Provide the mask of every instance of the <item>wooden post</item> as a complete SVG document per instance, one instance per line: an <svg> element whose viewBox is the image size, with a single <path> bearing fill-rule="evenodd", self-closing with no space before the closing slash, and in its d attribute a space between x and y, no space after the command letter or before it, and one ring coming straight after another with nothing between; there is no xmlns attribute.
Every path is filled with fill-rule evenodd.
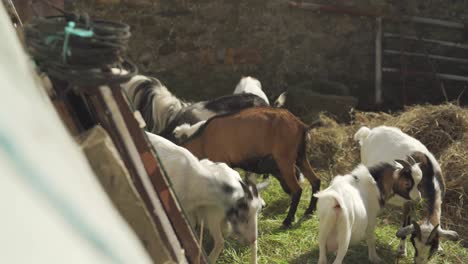
<svg viewBox="0 0 468 264"><path fill-rule="evenodd" d="M138 122L135 118L134 114L131 110L129 103L124 96L121 87L112 88L112 93L127 126L136 147L141 157L144 167L154 189L158 195L164 208L185 251L186 256L191 263L208 263L204 254L200 257L200 262L197 262L201 245L199 245L191 227L182 210L178 204L176 197L172 191L168 182L163 174L158 161L155 157L153 150Z"/></svg>
<svg viewBox="0 0 468 264"><path fill-rule="evenodd" d="M102 86L92 101L99 119L102 125L110 135L120 154L131 176L136 188L149 211L157 229L172 258L178 262L185 263L184 259L180 257L181 250L180 244L175 235L175 231L167 219L166 214L156 193L148 183L148 176L141 161L137 150L132 141L132 138L123 118L119 111L119 108L113 99L111 89L106 86Z"/></svg>

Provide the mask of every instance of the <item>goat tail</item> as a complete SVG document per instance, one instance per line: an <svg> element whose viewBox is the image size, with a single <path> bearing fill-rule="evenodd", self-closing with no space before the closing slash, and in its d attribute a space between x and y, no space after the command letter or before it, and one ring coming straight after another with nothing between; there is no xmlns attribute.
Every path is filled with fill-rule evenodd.
<svg viewBox="0 0 468 264"><path fill-rule="evenodd" d="M135 75L137 76L133 76L128 82L124 83L121 85L124 90L130 98L132 102L132 104L134 100L137 93L140 89L141 84L146 81L150 81L150 78L146 76L142 75Z"/></svg>
<svg viewBox="0 0 468 264"><path fill-rule="evenodd" d="M298 160L307 159L307 151L310 147L311 143L311 139L309 131L309 127L305 127L303 131L303 138L301 142L300 143L298 151Z"/></svg>
<svg viewBox="0 0 468 264"><path fill-rule="evenodd" d="M355 133L354 138L354 140L358 142L362 147L363 142L369 135L371 131L368 127L364 126L363 126Z"/></svg>
<svg viewBox="0 0 468 264"><path fill-rule="evenodd" d="M338 207L341 208L343 204L343 202L342 197L334 190L330 189L326 189L324 190L312 195L314 195L317 198L323 202L318 202L322 204L323 209L326 209Z"/></svg>
<svg viewBox="0 0 468 264"><path fill-rule="evenodd" d="M321 221L325 221L330 223L334 223L341 218L343 214L342 211L346 210L344 206L344 202L341 196L334 190L327 189L312 195L317 198L318 198L317 207L318 216Z"/></svg>
<svg viewBox="0 0 468 264"><path fill-rule="evenodd" d="M200 127L206 123L206 120L204 120L192 125L186 123L179 126L174 129L173 134L176 139L180 140L187 139L193 136L200 128Z"/></svg>
<svg viewBox="0 0 468 264"><path fill-rule="evenodd" d="M284 106L286 101L287 92L282 92L284 93L281 93L275 101L274 100L273 107L278 108L280 108Z"/></svg>

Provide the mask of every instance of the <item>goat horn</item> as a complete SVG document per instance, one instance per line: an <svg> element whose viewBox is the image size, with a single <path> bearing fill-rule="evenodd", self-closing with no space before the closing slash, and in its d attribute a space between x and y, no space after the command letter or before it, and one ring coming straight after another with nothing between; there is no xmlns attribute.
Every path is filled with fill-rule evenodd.
<svg viewBox="0 0 468 264"><path fill-rule="evenodd" d="M239 181L245 194L246 198L247 199L251 200L253 199L253 195L251 191L247 185L242 181Z"/></svg>
<svg viewBox="0 0 468 264"><path fill-rule="evenodd" d="M399 159L394 160L399 163L403 166L403 168L407 169L411 169L411 165L405 160Z"/></svg>
<svg viewBox="0 0 468 264"><path fill-rule="evenodd" d="M249 181L248 183L247 181L247 185L251 191L253 195L253 197L259 197L259 190L257 189L257 185L253 182Z"/></svg>
<svg viewBox="0 0 468 264"><path fill-rule="evenodd" d="M414 226L414 231L416 235L416 236L420 241L421 239L421 231L420 227L418 223L414 221L412 221L412 225Z"/></svg>
<svg viewBox="0 0 468 264"><path fill-rule="evenodd" d="M415 159L410 155L408 155L407 158L410 162L411 165L413 165L417 163Z"/></svg>
<svg viewBox="0 0 468 264"><path fill-rule="evenodd" d="M429 237L428 237L426 242L429 243L435 238L439 235L439 224L437 224L433 229L430 234Z"/></svg>

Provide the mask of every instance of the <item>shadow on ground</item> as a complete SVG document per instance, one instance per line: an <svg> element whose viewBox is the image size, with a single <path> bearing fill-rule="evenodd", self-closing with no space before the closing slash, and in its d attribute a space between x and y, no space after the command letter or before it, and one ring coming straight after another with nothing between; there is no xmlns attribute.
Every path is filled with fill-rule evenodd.
<svg viewBox="0 0 468 264"><path fill-rule="evenodd" d="M368 259L368 251L367 246L365 242L361 242L360 244L352 246L348 249L346 256L343 263L350 264L360 264L371 263ZM396 254L390 246L386 244L381 243L377 243L377 252L382 260L381 264L394 264L396 260ZM311 250L311 251L303 254L294 259L293 259L288 263L292 264L312 264L318 263L319 253L318 247ZM327 254L328 259L328 263L332 263L335 257L334 253Z"/></svg>

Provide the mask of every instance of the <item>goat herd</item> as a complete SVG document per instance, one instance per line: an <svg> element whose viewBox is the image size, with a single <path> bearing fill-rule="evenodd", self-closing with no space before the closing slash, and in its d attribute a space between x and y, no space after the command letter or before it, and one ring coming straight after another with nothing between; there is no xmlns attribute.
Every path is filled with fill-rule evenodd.
<svg viewBox="0 0 468 264"><path fill-rule="evenodd" d="M215 263L224 246L223 231L230 230L240 242L252 246L252 263L256 263L257 223L258 215L264 205L259 192L268 185L268 180L256 185L251 177L242 178L233 168L240 168L248 172L273 175L287 194L291 196L291 204L283 225L288 228L293 222L302 191L300 180L303 176L310 182L313 194L305 214L311 214L317 209L319 224L318 240L320 255L318 263L327 263L327 252L336 252L335 264L342 263L349 245L366 238L368 246L368 255L371 263L378 263L380 259L376 251L374 230L378 213L386 203L403 206L402 226L395 236L401 239L398 252L401 257L406 254L405 240L408 235L415 250L414 263L425 263L441 248L439 244L440 239L458 240L458 234L454 231L445 230L440 226L441 210L445 189L443 175L439 164L430 151L419 141L396 128L383 126L372 129L361 127L355 134L354 138L361 147L361 163L350 174L335 176L327 188L320 191L320 179L315 175L305 153L309 143L309 127L287 110L280 108L288 96L283 92L271 107L259 81L251 77L243 77L235 89L234 94L207 101L192 103L182 101L175 96L156 78L137 75L123 86L131 101L140 112L147 125L147 135L158 155L176 194L192 225L206 227L213 239L214 246L209 255L209 261ZM423 197L426 205L418 222L409 220L414 203Z"/></svg>

